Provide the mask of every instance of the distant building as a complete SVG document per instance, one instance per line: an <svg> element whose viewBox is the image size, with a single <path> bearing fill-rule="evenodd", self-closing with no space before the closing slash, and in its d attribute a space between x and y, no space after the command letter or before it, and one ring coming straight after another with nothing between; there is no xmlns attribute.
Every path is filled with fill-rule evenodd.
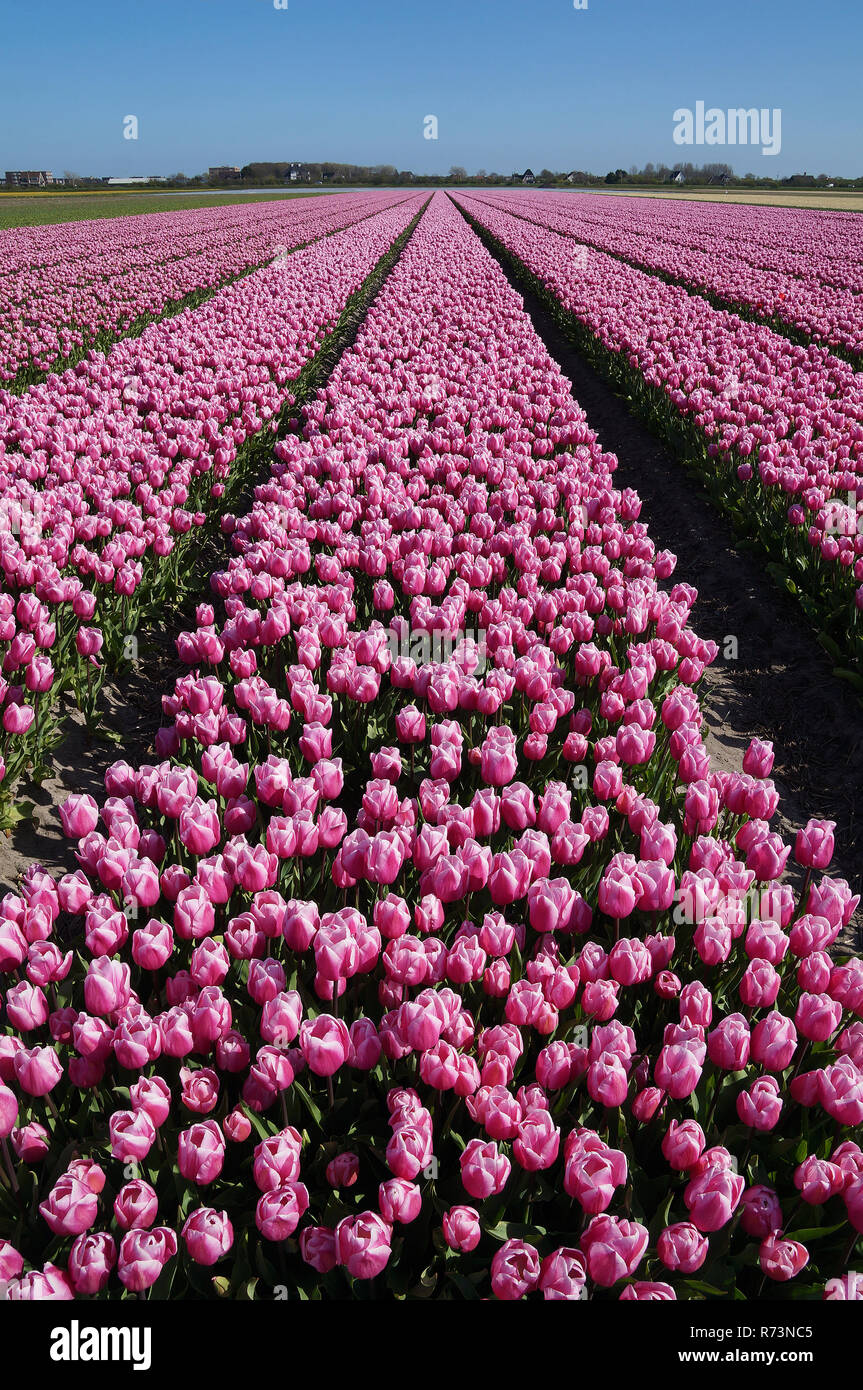
<svg viewBox="0 0 863 1390"><path fill-rule="evenodd" d="M297 181L303 179L309 180L310 176L310 172L304 170L304 166L299 162L291 162L285 175L285 181Z"/></svg>
<svg viewBox="0 0 863 1390"><path fill-rule="evenodd" d="M677 170L671 177L669 181L677 184L681 184L685 183L685 177L682 170Z"/></svg>
<svg viewBox="0 0 863 1390"><path fill-rule="evenodd" d="M210 181L224 181L228 180L239 179L241 175L240 167L236 166L214 166L208 168L208 177Z"/></svg>
<svg viewBox="0 0 863 1390"><path fill-rule="evenodd" d="M24 187L43 187L52 185L54 181L51 171L43 170L39 171L6 171L5 180L7 188Z"/></svg>
<svg viewBox="0 0 863 1390"><path fill-rule="evenodd" d="M536 181L533 171L528 168L521 177L521 182L525 185L534 185Z"/></svg>

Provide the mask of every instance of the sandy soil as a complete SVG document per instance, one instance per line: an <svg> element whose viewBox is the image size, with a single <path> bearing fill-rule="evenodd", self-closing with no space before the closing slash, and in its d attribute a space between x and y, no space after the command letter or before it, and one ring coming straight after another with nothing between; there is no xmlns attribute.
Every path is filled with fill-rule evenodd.
<svg viewBox="0 0 863 1390"><path fill-rule="evenodd" d="M54 774L39 787L21 788L21 797L36 804L34 820L22 823L8 836L0 834L0 894L15 888L18 877L34 860L54 874L75 870L74 842L64 839L56 809L71 792L87 792L100 801L104 799L104 770L120 757L135 765L148 761L155 733L162 723L161 696L171 692L174 680L188 669L176 659L172 632L140 637L140 657L129 674L118 681L107 683L102 693L105 727L116 739L91 734L72 699L67 702L65 736L53 755Z"/></svg>

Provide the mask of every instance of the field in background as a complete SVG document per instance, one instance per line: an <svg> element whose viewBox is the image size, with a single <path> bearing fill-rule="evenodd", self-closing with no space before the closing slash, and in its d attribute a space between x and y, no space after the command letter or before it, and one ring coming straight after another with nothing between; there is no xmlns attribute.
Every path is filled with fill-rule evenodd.
<svg viewBox="0 0 863 1390"><path fill-rule="evenodd" d="M238 192L185 194L124 191L0 193L0 230L14 227L44 225L79 220L110 218L137 214L210 207L218 205L315 196L336 191L356 191L347 187L337 190L328 188L250 193ZM795 207L863 212L863 192L804 190L786 192L682 189L638 189L607 187L599 189L577 190L605 195L691 201L709 201L783 207Z"/></svg>
<svg viewBox="0 0 863 1390"><path fill-rule="evenodd" d="M805 189L782 192L771 190L753 190L665 189L646 189L607 187L602 189L586 189L581 191L622 196L668 199L672 200L730 202L763 206L794 207L863 212L863 192L843 190L811 190Z"/></svg>
<svg viewBox="0 0 863 1390"><path fill-rule="evenodd" d="M0 229L61 223L71 221L111 218L137 214L175 211L220 205L315 196L320 190L310 190L283 192L279 190L258 194L232 193L210 193L185 195L128 191L69 193L59 191L52 193L0 193Z"/></svg>

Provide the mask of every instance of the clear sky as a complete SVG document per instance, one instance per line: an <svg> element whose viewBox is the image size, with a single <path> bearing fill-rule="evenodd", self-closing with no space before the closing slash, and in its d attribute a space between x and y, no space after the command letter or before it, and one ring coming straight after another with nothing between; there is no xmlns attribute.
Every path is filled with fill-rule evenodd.
<svg viewBox="0 0 863 1390"><path fill-rule="evenodd" d="M863 174L863 10L859 0L590 0L578 11L571 0L289 0L287 9L275 9L274 0L0 0L0 166L105 175L197 173L211 164L290 159L392 164L419 173L445 173L454 165L507 173L523 167L604 171L634 163L721 160L744 172L782 176L793 172ZM701 102L716 108L781 108L781 152L769 157L759 147L681 146L673 143L674 111ZM138 141L123 139L123 119L138 116ZM438 118L438 140L423 138L425 116Z"/></svg>

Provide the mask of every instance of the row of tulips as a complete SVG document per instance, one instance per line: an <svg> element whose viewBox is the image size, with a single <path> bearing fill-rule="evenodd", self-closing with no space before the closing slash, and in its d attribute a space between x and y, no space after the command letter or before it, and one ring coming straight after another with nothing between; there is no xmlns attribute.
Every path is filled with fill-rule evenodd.
<svg viewBox="0 0 863 1390"><path fill-rule="evenodd" d="M574 254L572 239L469 195L457 194L456 201L566 317L582 346L604 370L626 387L641 410L694 463L720 505L762 545L825 638L830 653L852 668L850 678L863 688L863 381L850 365L819 348L798 346L767 328L711 306L704 299L597 251L584 260Z"/></svg>
<svg viewBox="0 0 863 1390"><path fill-rule="evenodd" d="M247 516L223 518L234 551L177 647L190 668L166 699L154 766L111 765L102 802L74 794L60 812L81 867L57 881L34 865L0 905L4 1008L0 1055L0 1133L9 1173L0 1196L0 1272L9 1298L272 1297L386 1297L684 1299L778 1296L861 1298L853 1254L863 1222L863 965L836 947L859 899L830 875L832 825L813 821L797 835L798 893L784 879L791 850L769 826L777 803L770 746L753 740L740 774L712 771L695 687L716 650L688 626L695 590L669 580L675 557L653 548L634 493L614 489L614 469L500 269L444 194L436 194L328 383L281 442ZM420 659L425 639L459 634L453 660Z"/></svg>
<svg viewBox="0 0 863 1390"><path fill-rule="evenodd" d="M114 665L130 655L129 638L162 605L175 599L195 555L196 532L224 506L226 485L236 489L259 463L253 445L259 433L276 429L281 412L291 409L301 378L372 271L418 214L422 199L415 196L320 240L220 291L208 304L148 328L138 339L118 343L107 357L96 355L18 396L0 396L0 564L3 570L0 613L3 820L17 816L12 800L17 776L31 763L38 767L56 731L57 698L70 686L89 720L95 719L96 701L108 660Z"/></svg>
<svg viewBox="0 0 863 1390"><path fill-rule="evenodd" d="M830 347L859 367L863 362L863 274L860 270L863 242L854 213L707 204L648 199L608 198L577 194L491 193L483 196L489 204L578 239L584 245L615 255L639 267L709 296L716 303L762 321L806 344L814 342Z"/></svg>
<svg viewBox="0 0 863 1390"><path fill-rule="evenodd" d="M337 231L395 202L393 195L371 192L139 216L6 231L0 244L0 381L19 391L48 371L56 371L94 348L105 349L116 338L141 327L193 297L200 298L245 273L323 235Z"/></svg>

